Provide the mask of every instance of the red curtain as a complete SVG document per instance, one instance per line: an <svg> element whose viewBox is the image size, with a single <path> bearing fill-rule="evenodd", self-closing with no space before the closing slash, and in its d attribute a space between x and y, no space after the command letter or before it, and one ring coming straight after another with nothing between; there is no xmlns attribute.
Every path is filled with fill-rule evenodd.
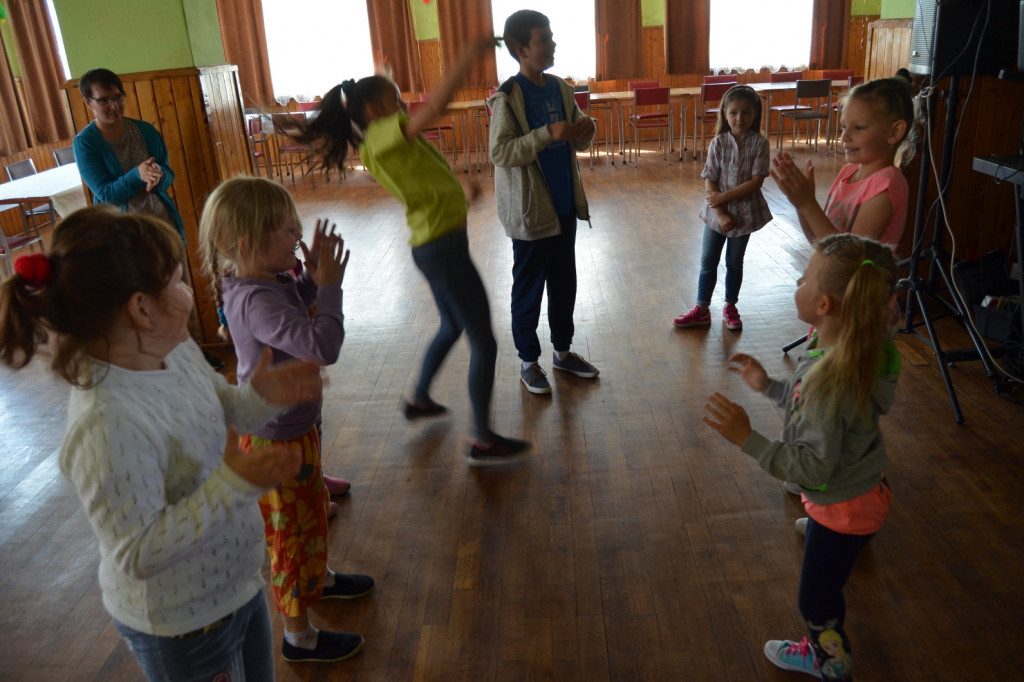
<svg viewBox="0 0 1024 682"><path fill-rule="evenodd" d="M664 0L665 17L664 36L666 71L670 74L701 74L709 71L710 0Z"/></svg>
<svg viewBox="0 0 1024 682"><path fill-rule="evenodd" d="M387 70L403 92L420 92L423 88L418 45L415 37L409 0L366 0L372 46L375 66L381 70Z"/></svg>
<svg viewBox="0 0 1024 682"><path fill-rule="evenodd" d="M225 57L228 63L237 65L244 106L260 108L268 107L275 104L265 33L263 9L261 0L216 0L221 34Z"/></svg>
<svg viewBox="0 0 1024 682"><path fill-rule="evenodd" d="M494 34L490 2L481 2L477 0L434 0L437 4L441 61L443 70L454 66L465 48L474 44L477 39ZM491 51L486 53L475 62L461 87L488 87L497 85L497 77L495 53Z"/></svg>
<svg viewBox="0 0 1024 682"><path fill-rule="evenodd" d="M644 70L642 50L642 13L640 0L595 0L595 19L597 62L597 80L627 79L642 76Z"/></svg>
<svg viewBox="0 0 1024 682"><path fill-rule="evenodd" d="M28 143L21 111L17 100L16 87L2 36L0 36L0 124L0 156L9 156L28 148Z"/></svg>
<svg viewBox="0 0 1024 682"><path fill-rule="evenodd" d="M6 5L20 63L30 126L36 141L42 143L56 142L70 138L74 133L66 98L61 87L65 80L53 29L45 3L31 0L7 0Z"/></svg>
<svg viewBox="0 0 1024 682"><path fill-rule="evenodd" d="M850 0L813 0L812 36L808 67L812 69L823 69L844 68L847 52L848 34L851 12Z"/></svg>

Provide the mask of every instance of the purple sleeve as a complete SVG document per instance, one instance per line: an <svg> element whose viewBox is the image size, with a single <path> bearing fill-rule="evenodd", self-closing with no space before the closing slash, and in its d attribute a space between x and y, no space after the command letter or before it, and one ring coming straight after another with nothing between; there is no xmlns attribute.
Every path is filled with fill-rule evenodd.
<svg viewBox="0 0 1024 682"><path fill-rule="evenodd" d="M244 295L249 299L240 307L244 316L244 323L256 341L273 349L276 362L285 355L293 358L312 359L325 366L337 361L344 337L344 329L342 309L342 291L338 286L319 287L316 300L317 314L311 319L307 311L301 310L285 299L268 290L254 289Z"/></svg>

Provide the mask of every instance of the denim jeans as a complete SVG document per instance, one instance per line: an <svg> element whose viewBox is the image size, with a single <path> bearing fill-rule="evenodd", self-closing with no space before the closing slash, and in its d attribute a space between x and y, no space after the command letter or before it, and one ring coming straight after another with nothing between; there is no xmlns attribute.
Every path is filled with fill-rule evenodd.
<svg viewBox="0 0 1024 682"><path fill-rule="evenodd" d="M737 302L743 276L743 261L750 235L735 237L727 237L705 226L704 230L697 298L696 303L703 306L709 306L717 280L717 272L723 246L727 244L726 253L726 283L725 302L733 304Z"/></svg>
<svg viewBox="0 0 1024 682"><path fill-rule="evenodd" d="M489 305L483 284L470 256L466 230L456 230L428 243L412 248L413 260L425 277L430 287L440 315L440 327L426 350L414 398L421 400L428 397L431 384L447 355L464 330L467 336L471 352L468 383L477 439L489 439L492 434L490 427L490 404L494 382L497 346L491 325Z"/></svg>
<svg viewBox="0 0 1024 682"><path fill-rule="evenodd" d="M182 639L142 633L114 620L119 633L150 682L274 682L274 644L269 611L264 592L260 591L252 600L234 612L232 618L222 626L207 633Z"/></svg>
<svg viewBox="0 0 1024 682"><path fill-rule="evenodd" d="M546 285L548 300L548 320L553 348L557 351L566 351L570 349L574 332L573 318L577 287L575 248L577 221L575 214L559 216L561 235L531 241L512 239L514 261L511 306L513 339L520 358L527 362L536 362L540 355L540 343L537 333L542 301Z"/></svg>

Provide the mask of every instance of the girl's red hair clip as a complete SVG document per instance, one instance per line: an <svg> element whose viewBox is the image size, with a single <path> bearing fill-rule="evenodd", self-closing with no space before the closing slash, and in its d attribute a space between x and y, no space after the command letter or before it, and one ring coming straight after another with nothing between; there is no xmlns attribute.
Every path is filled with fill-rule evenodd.
<svg viewBox="0 0 1024 682"><path fill-rule="evenodd" d="M15 261L14 266L15 272L25 280L30 286L39 287L45 285L50 281L53 270L51 261L44 253L33 253L32 254L21 256Z"/></svg>

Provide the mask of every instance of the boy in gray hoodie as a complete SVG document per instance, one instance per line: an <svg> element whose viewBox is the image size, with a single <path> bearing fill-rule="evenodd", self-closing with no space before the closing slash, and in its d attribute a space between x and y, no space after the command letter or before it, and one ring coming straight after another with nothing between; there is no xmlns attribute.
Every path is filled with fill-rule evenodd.
<svg viewBox="0 0 1024 682"><path fill-rule="evenodd" d="M545 287L548 295L548 317L554 351L553 367L585 378L595 378L600 371L578 354L570 351L574 331L573 316L577 288L575 249L577 219L590 220L575 153L588 149L594 139L595 125L576 105L573 88L560 78L543 72L554 64L554 44L548 18L537 11L523 10L513 13L505 22L503 38L507 49L520 65L519 73L505 81L491 99L490 154L495 167L495 191L499 218L512 241L514 258L511 311L513 338L522 363L521 381L534 394L550 394L551 386L539 363L540 343L536 334Z"/></svg>

